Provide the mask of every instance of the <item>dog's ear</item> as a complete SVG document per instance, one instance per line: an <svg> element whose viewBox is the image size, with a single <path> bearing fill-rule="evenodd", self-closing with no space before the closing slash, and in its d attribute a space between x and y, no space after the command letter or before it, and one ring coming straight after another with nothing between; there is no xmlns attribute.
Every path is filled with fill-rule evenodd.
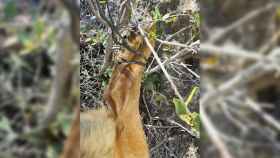
<svg viewBox="0 0 280 158"><path fill-rule="evenodd" d="M139 49L144 40L143 37L136 32L135 31L131 31L129 36L128 39L128 43L130 47L136 50Z"/></svg>

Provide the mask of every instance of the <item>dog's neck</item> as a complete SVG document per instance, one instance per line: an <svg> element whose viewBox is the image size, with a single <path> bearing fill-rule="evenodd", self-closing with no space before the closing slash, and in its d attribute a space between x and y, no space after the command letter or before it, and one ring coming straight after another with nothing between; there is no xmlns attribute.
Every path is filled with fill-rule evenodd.
<svg viewBox="0 0 280 158"><path fill-rule="evenodd" d="M114 67L112 75L109 83L106 90L105 89L104 97L107 104L112 107L113 110L117 117L118 117L126 115L130 115L134 116L139 114L138 105L139 107L139 101L141 81L143 74L145 61L141 60L137 57L138 58L126 58L124 59L128 62L123 62L119 63ZM134 62L140 62L138 63L132 63ZM144 64L139 64L142 63Z"/></svg>

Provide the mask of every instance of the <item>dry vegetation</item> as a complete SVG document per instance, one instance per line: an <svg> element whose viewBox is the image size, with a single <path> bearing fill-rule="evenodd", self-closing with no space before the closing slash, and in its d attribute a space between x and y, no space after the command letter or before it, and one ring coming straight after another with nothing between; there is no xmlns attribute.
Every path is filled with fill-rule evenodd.
<svg viewBox="0 0 280 158"><path fill-rule="evenodd" d="M28 158L53 158L58 157L63 146L63 141L68 133L72 116L72 112L73 104L77 104L78 94L77 77L76 78L76 89L72 85L74 77L78 75L78 60L74 61L75 58L79 59L77 51L75 44L72 40L72 35L70 31L72 12L69 15L61 1L21 0L20 3L16 0L0 0L0 103L0 158L13 158L17 157ZM73 12L76 10L72 8Z"/></svg>
<svg viewBox="0 0 280 158"><path fill-rule="evenodd" d="M201 55L201 64L202 76L201 87L202 91L200 115L204 126L201 150L201 157L246 158L273 158L279 157L280 152L279 143L280 119L279 110L280 89L279 85L280 81L279 73L280 61L280 29L279 12L280 8L279 1L267 0L269 1L257 0L252 1L236 0L219 0L217 1L205 0L202 3L201 10L203 19L201 30L202 34Z"/></svg>

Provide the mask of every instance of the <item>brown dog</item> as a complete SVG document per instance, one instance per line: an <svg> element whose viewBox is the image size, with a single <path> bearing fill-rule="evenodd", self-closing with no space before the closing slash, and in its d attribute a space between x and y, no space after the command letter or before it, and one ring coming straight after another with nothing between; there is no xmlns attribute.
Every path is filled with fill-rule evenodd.
<svg viewBox="0 0 280 158"><path fill-rule="evenodd" d="M136 51L132 52L127 49L122 50L117 57L118 62L113 69L112 76L104 94L104 99L109 108L109 109L104 107L100 109L83 113L81 113L80 120L80 157L83 158L149 158L149 151L142 125L141 118L139 111L139 102L141 81L146 61L150 56L151 52L145 42L143 37L134 31L131 31L128 37L127 42L130 48ZM150 39L150 43L154 46L154 40Z"/></svg>

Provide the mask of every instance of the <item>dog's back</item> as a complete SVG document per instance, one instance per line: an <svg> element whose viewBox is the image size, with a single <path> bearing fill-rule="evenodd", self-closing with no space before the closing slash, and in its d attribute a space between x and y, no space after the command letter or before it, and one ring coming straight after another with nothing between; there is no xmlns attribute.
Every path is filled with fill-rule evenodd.
<svg viewBox="0 0 280 158"><path fill-rule="evenodd" d="M80 118L80 132L81 130L80 152L81 158L113 158L114 153L114 149L116 137L116 123L109 111L110 110L104 109L106 108L102 108L100 109L83 113L82 114Z"/></svg>

